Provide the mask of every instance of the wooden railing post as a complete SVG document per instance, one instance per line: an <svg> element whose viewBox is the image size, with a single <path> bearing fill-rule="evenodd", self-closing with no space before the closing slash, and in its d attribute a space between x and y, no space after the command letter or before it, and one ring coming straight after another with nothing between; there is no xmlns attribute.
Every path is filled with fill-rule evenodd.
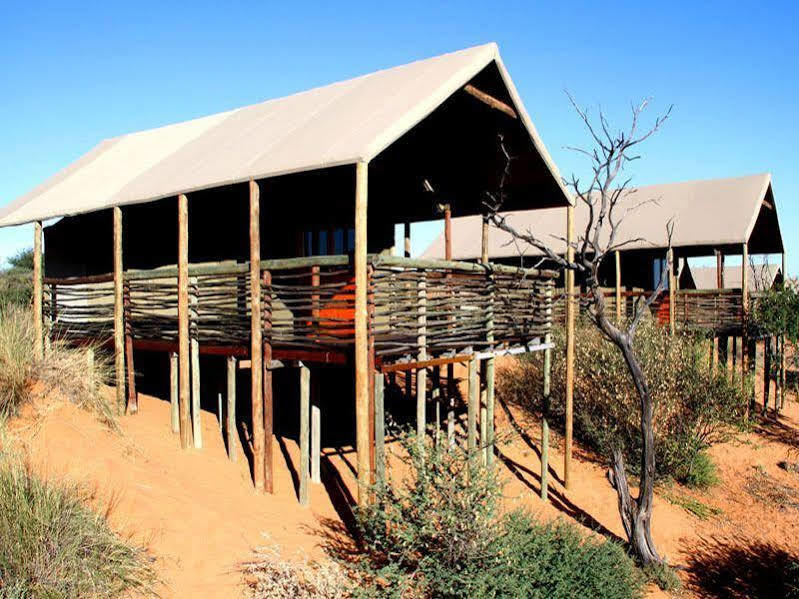
<svg viewBox="0 0 799 599"><path fill-rule="evenodd" d="M273 309L272 302L272 273L265 269L262 274L262 283L263 305L262 316L263 320L262 373L263 418L264 452L263 466L264 490L268 493L273 493L274 489L273 462L273 440L274 416L272 358L273 353L272 332Z"/></svg>
<svg viewBox="0 0 799 599"><path fill-rule="evenodd" d="M549 423L548 423L550 404L551 372L551 349L549 345L551 342L551 334L548 330L544 338L544 342L547 346L544 351L543 360L543 373L541 439L541 497L546 502L548 494ZM547 306L546 312L549 318L551 318L551 303L552 287L548 285L546 290Z"/></svg>
<svg viewBox="0 0 799 599"><path fill-rule="evenodd" d="M746 377L748 369L747 342L748 336L746 331L748 316L748 271L747 267L748 263L748 243L742 243L741 279L742 283L741 290L742 313L741 332L741 369L742 387L745 391Z"/></svg>
<svg viewBox="0 0 799 599"><path fill-rule="evenodd" d="M179 373L178 377L179 385L179 418L181 447L185 449L194 444L190 416L190 352L189 329L189 287L188 264L188 210L187 195L181 194L178 201L178 225L179 231L178 240L178 321L179 343Z"/></svg>
<svg viewBox="0 0 799 599"><path fill-rule="evenodd" d="M571 479L572 446L573 440L573 400L574 378L575 340L575 322L574 273L573 269L566 269L565 274L566 318L566 363L565 386L565 413L564 486L569 490ZM574 259L574 251L573 247L574 237L574 207L570 205L567 209L567 260L571 263Z"/></svg>
<svg viewBox="0 0 799 599"><path fill-rule="evenodd" d="M190 350L191 358L191 387L192 421L194 447L198 449L202 448L201 392L199 345L198 300L198 289L197 278L193 276L190 280L189 311Z"/></svg>
<svg viewBox="0 0 799 599"><path fill-rule="evenodd" d="M251 404L253 467L253 477L256 490L261 491L265 490L264 417L263 376L263 352L261 303L262 297L261 281L260 192L257 181L249 180L249 195L250 217L249 224L250 246L250 294L251 316Z"/></svg>
<svg viewBox="0 0 799 599"><path fill-rule="evenodd" d="M369 420L370 411L369 380L371 373L369 368L367 296L367 216L368 194L368 162L357 162L356 168L355 211L355 246L354 250L355 302L354 322L355 334L354 345L355 379L356 442L358 489L358 504L365 505L369 498L369 486L371 481L370 462L370 449L372 442L369 436L371 426Z"/></svg>
<svg viewBox="0 0 799 599"><path fill-rule="evenodd" d="M426 282L426 272L421 270L417 286L417 331L418 359L421 363L427 359L426 342L426 305L427 301ZM416 431L419 450L423 450L426 432L426 408L427 374L426 366L417 369L416 411L417 427Z"/></svg>
<svg viewBox="0 0 799 599"><path fill-rule="evenodd" d="M121 207L113 207L113 256L114 278L114 345L115 359L117 411L121 415L125 410L125 384L124 335L123 290L123 247L122 242L123 228Z"/></svg>
<svg viewBox="0 0 799 599"><path fill-rule="evenodd" d="M41 221L34 222L33 259L33 318L34 340L34 355L37 360L41 360L44 356L43 317L43 285L42 252L42 225Z"/></svg>
<svg viewBox="0 0 799 599"><path fill-rule="evenodd" d="M123 286L123 310L125 341L125 358L127 373L127 390L128 414L136 414L138 411L138 404L135 380L135 375L133 349L133 335L131 317L132 306L131 301L130 281L124 281Z"/></svg>
<svg viewBox="0 0 799 599"><path fill-rule="evenodd" d="M300 447L299 488L299 501L301 505L307 506L309 502L309 490L310 446L309 430L310 422L310 369L305 365L300 362L300 416L299 443Z"/></svg>

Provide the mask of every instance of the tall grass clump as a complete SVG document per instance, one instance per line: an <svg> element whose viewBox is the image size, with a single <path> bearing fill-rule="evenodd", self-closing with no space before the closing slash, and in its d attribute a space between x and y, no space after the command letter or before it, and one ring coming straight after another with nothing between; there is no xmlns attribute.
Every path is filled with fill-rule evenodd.
<svg viewBox="0 0 799 599"><path fill-rule="evenodd" d="M36 383L42 384L44 393L55 392L82 408L92 411L105 423L113 427L115 423L114 410L99 391L99 386L110 379L111 365L109 359L99 348L95 348L94 368L90 373L87 368L86 347L74 348L59 340L52 341L43 359L36 359L34 351L34 336L33 318L30 310L15 306L6 306L0 313L0 417L14 416L21 406L31 399L33 388Z"/></svg>
<svg viewBox="0 0 799 599"><path fill-rule="evenodd" d="M706 451L711 445L726 440L745 425L746 394L742 390L741 378L720 365L715 371L711 368L709 340L685 333L670 334L649 318L641 323L635 341L635 349L642 362L655 405L655 447L658 478L669 477L684 483L706 486L717 480L714 467ZM634 470L640 467L640 411L639 400L621 353L589 322L578 324L575 336L574 434L580 442L604 456L610 456L614 447L622 447L627 465ZM539 411L542 371L539 356L531 355L519 359L513 368L509 368L497 379L497 392L500 399L535 413ZM556 349L553 353L553 379L565 379L565 344L562 331L556 331ZM564 386L556 385L552 390L550 418L562 427L565 416Z"/></svg>
<svg viewBox="0 0 799 599"><path fill-rule="evenodd" d="M80 486L55 484L40 479L27 468L15 462L4 460L0 466L0 596L7 598L46 597L51 598L116 597L134 594L151 595L155 593L156 577L152 562L145 549L115 535L107 525L106 518L87 507L92 498L91 494Z"/></svg>
<svg viewBox="0 0 799 599"><path fill-rule="evenodd" d="M357 515L362 551L351 567L360 583L353 592L358 597L571 597L632 598L642 596L643 577L620 546L612 542L582 535L574 526L562 522L541 523L523 510L503 512L499 504L503 487L494 469L472 464L463 450L437 448L428 444L421 450L414 437L409 435L402 438L400 475L395 479L373 488L375 502L361 509Z"/></svg>

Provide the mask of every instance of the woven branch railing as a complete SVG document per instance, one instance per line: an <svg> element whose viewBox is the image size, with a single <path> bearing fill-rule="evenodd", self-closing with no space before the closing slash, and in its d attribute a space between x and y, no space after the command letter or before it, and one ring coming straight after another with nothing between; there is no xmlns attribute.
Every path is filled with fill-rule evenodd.
<svg viewBox="0 0 799 599"><path fill-rule="evenodd" d="M713 290L680 290L675 295L675 322L678 327L722 333L741 329L743 314L741 290L721 289Z"/></svg>
<svg viewBox="0 0 799 599"><path fill-rule="evenodd" d="M369 308L376 355L386 359L420 352L419 317L424 312L424 334L421 338L427 355L472 348L479 351L493 346L525 343L544 335L550 329L554 272L464 263L371 256L370 262ZM262 261L262 291L264 340L276 348L318 351L347 351L354 344L354 274L349 256L320 256ZM248 262L189 266L190 335L202 345L248 347L250 336L250 279ZM60 279L46 278L45 313L54 336L77 339L112 337L114 320L113 275ZM177 267L171 266L156 269L125 271L124 280L126 329L133 339L176 343L178 338Z"/></svg>

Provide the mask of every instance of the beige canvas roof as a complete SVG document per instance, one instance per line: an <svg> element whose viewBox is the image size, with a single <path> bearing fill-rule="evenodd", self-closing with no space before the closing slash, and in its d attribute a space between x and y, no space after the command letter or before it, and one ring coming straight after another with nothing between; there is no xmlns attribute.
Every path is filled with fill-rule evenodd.
<svg viewBox="0 0 799 599"><path fill-rule="evenodd" d="M770 263L753 264L749 263L747 276L750 287L755 290L763 290L770 289L781 270L778 265ZM689 265L690 274L693 280L696 289L717 289L717 272L715 266L698 267ZM724 289L741 289L741 265L724 265Z"/></svg>
<svg viewBox="0 0 799 599"><path fill-rule="evenodd" d="M623 249L667 248L666 224L670 218L674 223L673 246L677 248L712 247L739 245L751 238L758 222L757 243L749 245L751 253L778 253L783 250L769 173L741 177L641 186L623 200L625 207L638 206L628 213L620 228L617 239L626 241L641 238ZM549 244L558 253L564 253L566 225L566 208L549 208L548 209L507 212L507 221L520 231L530 231L539 239ZM452 219L452 259L475 259L481 256L481 216L469 216ZM509 234L492 227L489 236L489 256L493 258L540 255L539 250L513 240ZM586 226L590 212L584 202L575 203L575 234L579 236ZM442 232L424 252L423 257L438 258L444 257L444 236ZM768 225L768 233L759 230Z"/></svg>
<svg viewBox="0 0 799 599"><path fill-rule="evenodd" d="M0 227L93 211L118 205L145 202L202 189L295 172L371 160L422 120L484 68L494 61L534 146L563 192L564 205L569 197L562 185L560 175L541 141L502 62L496 44L491 43L381 71L274 100L173 125L106 140L71 165L0 211Z"/></svg>

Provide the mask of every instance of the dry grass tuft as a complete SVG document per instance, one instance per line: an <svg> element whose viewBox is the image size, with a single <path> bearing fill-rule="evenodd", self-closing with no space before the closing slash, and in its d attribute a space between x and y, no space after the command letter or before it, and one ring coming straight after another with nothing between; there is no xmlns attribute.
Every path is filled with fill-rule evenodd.
<svg viewBox="0 0 799 599"><path fill-rule="evenodd" d="M755 467L754 472L748 475L746 479L745 488L752 497L764 504L781 509L799 509L799 491L789 486L784 485L778 482L775 478L771 476L761 467Z"/></svg>
<svg viewBox="0 0 799 599"><path fill-rule="evenodd" d="M315 562L304 559L297 561L287 561L281 558L278 547L274 544L255 548L253 558L241 566L248 595L251 599L338 599L350 596L349 592L350 582L345 572L337 563L330 561Z"/></svg>
<svg viewBox="0 0 799 599"><path fill-rule="evenodd" d="M100 420L112 428L116 428L115 411L100 391L100 386L110 380L111 370L111 360L97 347L74 348L59 340L52 342L43 359L37 360L34 353L34 334L32 317L30 311L16 306L9 306L0 313L0 417L14 416L21 407L32 399L34 385L38 383L44 386L44 393L54 392L69 401L96 414ZM87 366L87 349L94 350L94 369L90 372Z"/></svg>

